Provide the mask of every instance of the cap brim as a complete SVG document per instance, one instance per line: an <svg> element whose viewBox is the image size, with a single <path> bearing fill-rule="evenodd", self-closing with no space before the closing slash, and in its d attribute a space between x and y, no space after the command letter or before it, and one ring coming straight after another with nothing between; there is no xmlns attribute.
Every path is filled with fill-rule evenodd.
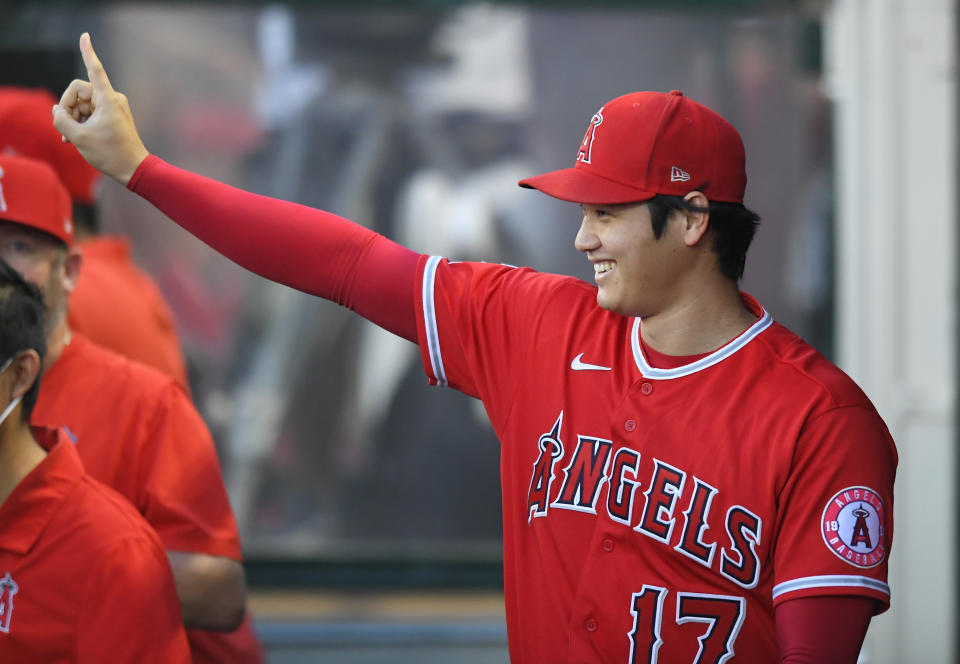
<svg viewBox="0 0 960 664"><path fill-rule="evenodd" d="M522 187L536 189L552 197L562 200L591 205L618 204L644 201L654 197L657 193L631 187L590 172L583 168L574 167L550 172L521 180L518 184Z"/></svg>

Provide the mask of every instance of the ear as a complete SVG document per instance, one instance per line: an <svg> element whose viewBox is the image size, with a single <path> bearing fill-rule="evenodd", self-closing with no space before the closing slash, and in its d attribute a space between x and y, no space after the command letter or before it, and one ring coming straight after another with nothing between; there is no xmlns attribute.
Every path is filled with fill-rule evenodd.
<svg viewBox="0 0 960 664"><path fill-rule="evenodd" d="M685 224L683 232L683 238L686 245L691 247L697 244L705 234L709 226L709 212L684 211L685 219ZM692 191L684 196L684 201L696 208L707 209L709 206L709 201L703 193L699 191Z"/></svg>
<svg viewBox="0 0 960 664"><path fill-rule="evenodd" d="M77 246L73 246L68 248L64 261L64 288L67 294L71 294L75 289L82 265L83 259L82 250Z"/></svg>
<svg viewBox="0 0 960 664"><path fill-rule="evenodd" d="M13 379L13 384L11 388L11 398L21 397L25 395L36 381L40 371L41 363L40 358L36 351L29 349L20 352L15 358L8 370L12 373Z"/></svg>

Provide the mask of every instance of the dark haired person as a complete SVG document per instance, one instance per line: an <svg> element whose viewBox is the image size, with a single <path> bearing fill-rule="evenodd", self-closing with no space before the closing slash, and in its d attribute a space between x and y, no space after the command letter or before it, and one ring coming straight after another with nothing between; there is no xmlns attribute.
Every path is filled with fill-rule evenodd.
<svg viewBox="0 0 960 664"><path fill-rule="evenodd" d="M592 116L572 167L523 180L520 184L583 206L575 245L594 266L595 283L518 268L421 256L334 215L242 192L176 168L149 154L138 137L126 98L114 91L85 34L79 42L91 82L73 81L53 110L55 126L94 166L133 190L217 250L259 274L338 302L420 346L427 379L482 399L502 446L505 598L511 660L514 664L572 662L691 664L695 662L855 662L871 616L888 608L887 562L892 540L892 499L897 455L892 439L872 404L852 380L787 329L737 285L758 218L742 205L746 185L744 145L726 119L679 93L636 92L611 100Z"/></svg>
<svg viewBox="0 0 960 664"><path fill-rule="evenodd" d="M86 475L74 445L62 430L31 428L29 418L38 393L42 360L45 350L44 307L40 290L0 259L0 403L5 404L0 417L0 662L148 663L167 664L191 662L171 570L155 533L124 497Z"/></svg>

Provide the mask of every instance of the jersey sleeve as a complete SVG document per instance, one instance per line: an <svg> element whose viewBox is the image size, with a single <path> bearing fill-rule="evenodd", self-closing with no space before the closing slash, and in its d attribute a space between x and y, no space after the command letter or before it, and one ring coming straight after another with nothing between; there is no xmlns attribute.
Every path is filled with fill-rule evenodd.
<svg viewBox="0 0 960 664"><path fill-rule="evenodd" d="M484 400L488 410L511 404L511 396L519 387L539 344L553 343L570 329L570 320L577 320L577 306L595 307L595 294L588 294L584 283L570 277L539 273L530 269L498 264L467 262L452 262L436 256L422 256L418 265L415 285L418 337L424 369L430 384L450 387Z"/></svg>
<svg viewBox="0 0 960 664"><path fill-rule="evenodd" d="M879 416L872 408L858 405L833 408L811 418L802 431L796 448L793 469L780 495L781 510L774 534L774 578L773 598L775 605L795 598L837 595L860 595L876 599L876 614L889 608L890 590L887 581L888 562L893 534L893 488L897 459L893 441Z"/></svg>
<svg viewBox="0 0 960 664"><path fill-rule="evenodd" d="M159 536L165 549L228 557L237 560L242 559L237 527L222 478L221 470L214 443L205 423L183 391L171 381L165 389L144 433L144 457L141 464L143 505L140 511Z"/></svg>
<svg viewBox="0 0 960 664"><path fill-rule="evenodd" d="M101 552L97 564L90 569L81 605L78 609L77 640L77 664L100 664L107 661L122 664L188 664L191 657L172 575L166 559L156 542L145 536L141 537L128 537L110 544Z"/></svg>

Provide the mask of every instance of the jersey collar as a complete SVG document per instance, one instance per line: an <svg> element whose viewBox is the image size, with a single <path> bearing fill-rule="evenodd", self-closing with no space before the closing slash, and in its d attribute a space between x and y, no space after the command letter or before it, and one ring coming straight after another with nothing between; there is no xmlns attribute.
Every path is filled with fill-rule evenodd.
<svg viewBox="0 0 960 664"><path fill-rule="evenodd" d="M641 322L639 317L634 318L631 335L631 341L634 358L641 375L646 378L658 380L665 380L683 377L706 369L730 357L749 343L772 324L773 320L770 314L751 296L741 293L744 302L751 311L758 315L758 320L740 335L724 346L692 363L671 369L664 369L651 366L644 354L640 340Z"/></svg>
<svg viewBox="0 0 960 664"><path fill-rule="evenodd" d="M83 468L78 454L63 432L58 430L49 430L33 427L35 439L48 451L48 456L20 482L0 508L0 549L21 555L28 553L49 521L54 515L68 494L80 480L83 474Z"/></svg>

